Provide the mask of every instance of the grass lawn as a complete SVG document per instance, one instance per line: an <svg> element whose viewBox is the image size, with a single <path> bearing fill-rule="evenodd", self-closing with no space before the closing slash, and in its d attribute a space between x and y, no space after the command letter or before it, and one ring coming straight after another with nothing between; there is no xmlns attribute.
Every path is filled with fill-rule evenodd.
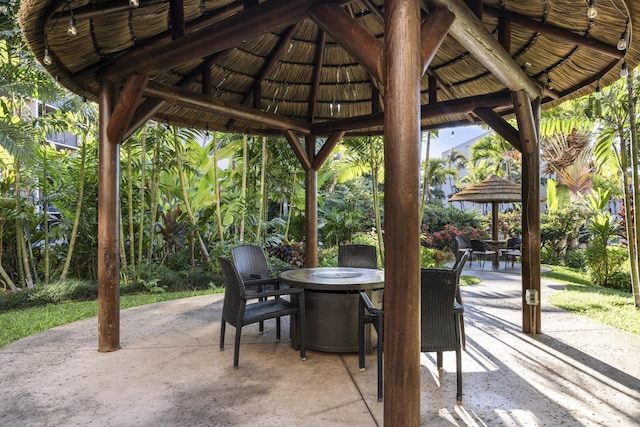
<svg viewBox="0 0 640 427"><path fill-rule="evenodd" d="M0 313L0 347L25 337L54 327L97 315L98 309L97 300L92 301L72 302L61 304L53 304L42 307L36 307ZM217 291L213 290L178 292L170 292L130 295L121 295L120 300L121 309L182 298L214 293Z"/></svg>
<svg viewBox="0 0 640 427"><path fill-rule="evenodd" d="M541 273L542 277L568 284L565 289L554 293L549 296L549 300L553 305L571 312L590 318L607 325L636 334L640 334L640 310L635 309L632 294L616 290L594 286L583 273L573 271L565 268L554 266L549 266L553 271Z"/></svg>

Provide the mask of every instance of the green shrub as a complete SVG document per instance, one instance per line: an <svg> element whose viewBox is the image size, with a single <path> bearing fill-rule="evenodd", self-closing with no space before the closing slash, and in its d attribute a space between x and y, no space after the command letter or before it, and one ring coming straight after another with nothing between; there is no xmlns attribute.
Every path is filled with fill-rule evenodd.
<svg viewBox="0 0 640 427"><path fill-rule="evenodd" d="M565 260L565 266L570 268L583 270L586 266L585 250L580 248L574 248L576 249L567 250Z"/></svg>
<svg viewBox="0 0 640 427"><path fill-rule="evenodd" d="M623 264L627 259L627 253L626 249L620 246L605 246L593 241L588 244L585 252L587 263L587 270L590 277L594 284L605 287L613 287L611 280L611 276L613 272L620 270Z"/></svg>
<svg viewBox="0 0 640 427"><path fill-rule="evenodd" d="M613 270L610 274L607 287L615 289L626 291L630 293L632 292L630 272L624 269Z"/></svg>
<svg viewBox="0 0 640 427"><path fill-rule="evenodd" d="M540 254L541 260L541 264L556 265L562 265L562 262L559 256L558 252L547 246L542 246Z"/></svg>

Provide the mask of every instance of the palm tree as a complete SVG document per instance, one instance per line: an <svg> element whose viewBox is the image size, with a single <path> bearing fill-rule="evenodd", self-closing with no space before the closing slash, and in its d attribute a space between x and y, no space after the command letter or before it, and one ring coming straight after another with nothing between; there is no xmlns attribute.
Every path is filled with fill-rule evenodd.
<svg viewBox="0 0 640 427"><path fill-rule="evenodd" d="M494 174L516 182L520 181L521 171L521 153L514 148L511 144L495 133L491 133L471 146L469 160L476 168L482 163L483 167L487 169L489 175Z"/></svg>

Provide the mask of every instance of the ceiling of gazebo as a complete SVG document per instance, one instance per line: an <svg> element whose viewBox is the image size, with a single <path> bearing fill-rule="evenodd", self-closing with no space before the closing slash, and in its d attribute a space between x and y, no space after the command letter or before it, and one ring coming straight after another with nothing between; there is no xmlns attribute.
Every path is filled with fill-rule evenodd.
<svg viewBox="0 0 640 427"><path fill-rule="evenodd" d="M148 76L137 114L163 121L203 128L271 135L289 129L297 133L323 135L340 129L352 133L382 133L384 79L371 77L382 62L372 60L384 43L384 0L321 1L317 0L140 0L138 8L130 6L130 0L23 0L19 21L31 49L47 70L72 92L96 101L102 78L122 86L132 74ZM481 14L480 27L492 40L509 40L507 58L514 58L510 64L497 66L508 70L511 65L512 78L526 81L523 86L541 91L543 109L564 100L593 92L598 82L602 87L618 79L623 60L633 69L640 60L638 37L632 29L640 18L640 2L625 0L598 0L596 18L587 18L588 0L467 0ZM509 83L486 63L498 60L485 58L450 31L428 66L421 83L422 128L434 128L470 124L481 120L472 110L490 109L503 116L513 113ZM438 8L450 3L443 0L427 0L422 3L424 21ZM615 47L625 30L630 36L627 50L619 50ZM458 34L472 28L474 22L457 18ZM67 34L72 16L78 34ZM495 56L493 44L485 50Z"/></svg>

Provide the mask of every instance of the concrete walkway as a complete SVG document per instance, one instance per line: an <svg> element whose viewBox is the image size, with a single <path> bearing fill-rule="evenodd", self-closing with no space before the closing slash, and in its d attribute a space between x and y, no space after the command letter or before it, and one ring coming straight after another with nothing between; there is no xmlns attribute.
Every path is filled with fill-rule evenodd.
<svg viewBox="0 0 640 427"><path fill-rule="evenodd" d="M331 354L309 351L304 363L286 340L276 344L273 324L268 323L264 335L257 334L257 324L245 328L240 353L240 369L233 369L233 327L227 328L227 352L218 351L222 295L211 295L123 310L121 314L121 350L111 353L97 353L97 321L96 317L46 331L0 349L0 426L382 426L384 404L376 401L376 353L368 355L366 372L359 372L357 354ZM544 297L563 286L543 280L543 333L533 338L520 332L520 276L503 272L466 270L463 274L482 277L482 284L463 287L467 343L467 351L463 354L464 404L455 405L455 355L445 352L445 372L440 379L435 368L435 354L421 354L421 417L423 426L640 426L640 336L619 331L550 306Z"/></svg>

